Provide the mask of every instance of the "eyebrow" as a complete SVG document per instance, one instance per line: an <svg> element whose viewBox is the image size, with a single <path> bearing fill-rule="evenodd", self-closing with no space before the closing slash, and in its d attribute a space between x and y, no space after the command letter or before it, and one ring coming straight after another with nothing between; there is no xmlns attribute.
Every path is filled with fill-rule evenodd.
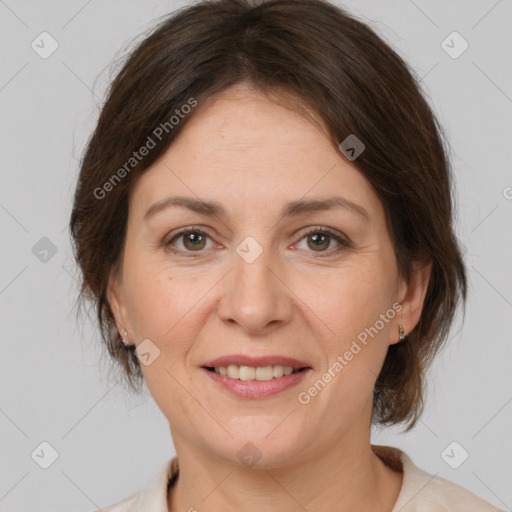
<svg viewBox="0 0 512 512"><path fill-rule="evenodd" d="M306 213L329 210L337 207L347 209L361 216L367 220L370 220L370 216L366 210L361 206L343 197L329 197L329 198L292 201L284 206L281 212L281 217L297 216ZM151 205L144 215L144 221L170 207L178 206L186 208L197 213L212 217L225 218L227 213L223 206L219 203L214 201L207 201L191 197L181 196L173 196L161 200Z"/></svg>

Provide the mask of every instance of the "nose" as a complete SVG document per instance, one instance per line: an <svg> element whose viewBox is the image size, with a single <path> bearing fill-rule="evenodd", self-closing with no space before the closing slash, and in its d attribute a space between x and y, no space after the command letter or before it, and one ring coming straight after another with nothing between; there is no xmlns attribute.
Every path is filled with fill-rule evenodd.
<svg viewBox="0 0 512 512"><path fill-rule="evenodd" d="M284 271L280 271L280 266L275 264L271 257L270 250L264 250L254 261L248 262L242 257L236 255L234 259L234 267L224 281L224 288L218 308L218 314L225 323L238 324L247 334L256 335L264 335L290 322L293 312L293 293L287 285Z"/></svg>

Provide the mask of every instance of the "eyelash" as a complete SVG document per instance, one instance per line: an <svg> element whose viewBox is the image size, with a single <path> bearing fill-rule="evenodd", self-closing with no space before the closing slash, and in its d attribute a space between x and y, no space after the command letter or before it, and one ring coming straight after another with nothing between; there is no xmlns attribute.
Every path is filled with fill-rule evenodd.
<svg viewBox="0 0 512 512"><path fill-rule="evenodd" d="M313 252L315 257L322 258L336 255L347 248L351 248L352 246L349 241L330 229L323 227L314 227L301 235L300 241L312 234L316 234L327 235L337 241L339 245L334 249L317 253ZM184 229L175 234L170 240L164 243L173 253L186 254L188 255L185 257L195 258L200 257L200 253L204 251L196 251L199 253L194 255L194 251L185 251L173 248L171 244L181 237L191 233L193 233L212 238L206 231L201 228L192 226Z"/></svg>

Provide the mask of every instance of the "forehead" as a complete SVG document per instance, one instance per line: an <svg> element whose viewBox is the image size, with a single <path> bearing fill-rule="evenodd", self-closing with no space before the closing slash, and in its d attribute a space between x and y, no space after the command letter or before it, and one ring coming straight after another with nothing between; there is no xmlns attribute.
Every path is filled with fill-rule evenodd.
<svg viewBox="0 0 512 512"><path fill-rule="evenodd" d="M194 195L202 199L212 199L224 204L226 208L242 203L248 208L274 205L303 198L329 196L339 193L353 201L365 204L366 209L378 208L378 200L368 182L355 166L343 157L320 124L313 122L305 116L268 98L263 94L245 87L237 87L226 91L198 107L177 138L164 154L139 180L133 192L139 209L145 208L171 194Z"/></svg>
<svg viewBox="0 0 512 512"><path fill-rule="evenodd" d="M233 154L238 152L245 155L249 152L264 151L275 159L281 154L286 154L290 148L301 154L308 150L302 146L305 140L309 142L308 146L319 145L324 148L330 144L325 129L320 119L297 100L280 96L272 99L260 92L243 85L238 85L224 91L208 100L197 108L193 116L173 145L187 146L194 145L194 150L201 150L201 156L222 157L219 151L226 150ZM325 133L312 123L310 117L323 127Z"/></svg>

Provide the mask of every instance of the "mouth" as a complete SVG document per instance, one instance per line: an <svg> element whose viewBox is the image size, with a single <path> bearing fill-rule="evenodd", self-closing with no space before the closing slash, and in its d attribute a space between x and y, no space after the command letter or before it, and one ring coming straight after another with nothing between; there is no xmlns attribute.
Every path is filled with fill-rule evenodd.
<svg viewBox="0 0 512 512"><path fill-rule="evenodd" d="M295 359L284 357L264 357L256 358L245 356L230 356L211 361L201 367L201 369L207 377L217 385L214 389L221 391L226 391L232 396L244 399L262 399L275 395L298 385L313 368Z"/></svg>
<svg viewBox="0 0 512 512"><path fill-rule="evenodd" d="M296 374L308 369L310 367L305 367L295 368L291 366L283 365L271 365L255 367L251 366L231 364L227 366L204 367L207 371L215 373L233 380L252 381L267 381L280 378L294 374Z"/></svg>

